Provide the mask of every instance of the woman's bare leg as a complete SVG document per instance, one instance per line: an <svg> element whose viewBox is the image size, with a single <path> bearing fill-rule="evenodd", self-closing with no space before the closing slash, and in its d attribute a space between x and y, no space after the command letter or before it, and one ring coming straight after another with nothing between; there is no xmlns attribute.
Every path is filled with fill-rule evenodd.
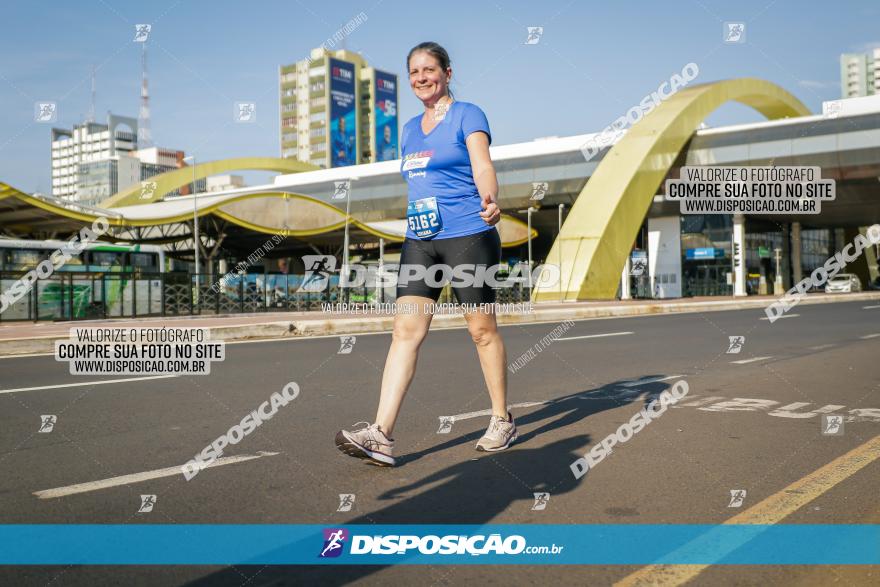
<svg viewBox="0 0 880 587"><path fill-rule="evenodd" d="M429 329L433 313L425 311L425 307L434 303L432 299L419 296L402 296L395 301L400 308L409 304L415 307L415 311L411 313L399 313L395 315L391 345L387 356L382 379L380 399L375 420L384 434L390 438L404 398L415 373L419 348Z"/></svg>
<svg viewBox="0 0 880 587"><path fill-rule="evenodd" d="M495 313L481 312L467 312L465 316L470 334L476 346L481 366L492 404L492 414L506 419L508 412L507 405L506 352L502 338L497 328Z"/></svg>

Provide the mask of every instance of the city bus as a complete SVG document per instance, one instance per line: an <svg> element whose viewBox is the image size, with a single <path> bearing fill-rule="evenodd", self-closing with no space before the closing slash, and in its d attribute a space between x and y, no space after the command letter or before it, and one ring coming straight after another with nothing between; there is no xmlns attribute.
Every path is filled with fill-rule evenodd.
<svg viewBox="0 0 880 587"><path fill-rule="evenodd" d="M124 245L100 242L86 244L85 250L78 255L74 256L55 271L76 272L165 273L165 256L163 248L153 245ZM4 238L0 236L0 272L24 272L29 271L67 243L63 241L51 240L42 241Z"/></svg>
<svg viewBox="0 0 880 587"><path fill-rule="evenodd" d="M38 280L30 293L9 306L0 316L0 320L19 320L97 318L111 316L160 314L162 309L162 285L161 276L166 270L165 251L156 245L131 245L95 242L87 244L79 254L73 256L47 278ZM0 292L5 292L20 278L65 245L66 241L50 240L42 241L4 238L0 236Z"/></svg>

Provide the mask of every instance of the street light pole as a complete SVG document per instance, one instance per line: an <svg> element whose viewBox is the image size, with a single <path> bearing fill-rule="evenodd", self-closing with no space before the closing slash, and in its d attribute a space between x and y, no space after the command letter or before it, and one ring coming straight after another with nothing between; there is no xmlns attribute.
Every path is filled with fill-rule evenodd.
<svg viewBox="0 0 880 587"><path fill-rule="evenodd" d="M349 270L349 248L350 244L349 237L349 223L350 213L351 189L351 180L349 180L349 184L346 196L346 215L344 233L343 256L343 263L341 277L344 277L344 300L347 304L349 301L349 296L350 292L348 288Z"/></svg>
<svg viewBox="0 0 880 587"><path fill-rule="evenodd" d="M379 303L384 303L384 245L385 243L384 238L379 238L379 251L378 270L377 279L379 299Z"/></svg>
<svg viewBox="0 0 880 587"><path fill-rule="evenodd" d="M192 162L192 185L193 207L193 221L194 225L193 234L193 240L195 267L195 288L193 294L193 303L194 307L199 307L200 297L199 272L200 274L199 245L199 227L197 211L196 180L196 159L194 155L183 158L184 162L189 158Z"/></svg>
<svg viewBox="0 0 880 587"><path fill-rule="evenodd" d="M528 253L528 281L529 295L531 299L532 287L533 287L532 280L532 224L531 220L534 209L531 205L526 209L516 211L520 213L526 212L527 216L527 231Z"/></svg>
<svg viewBox="0 0 880 587"><path fill-rule="evenodd" d="M196 178L196 159L194 155L183 158L184 162L188 159L192 160L192 185L193 207L193 217L194 229L193 236L196 281L198 285L198 276L200 272L199 247L199 227L197 211Z"/></svg>
<svg viewBox="0 0 880 587"><path fill-rule="evenodd" d="M528 252L528 273L529 295L531 299L533 285L532 280L532 220L533 207L530 206L527 210Z"/></svg>
<svg viewBox="0 0 880 587"><path fill-rule="evenodd" d="M562 222L563 212L566 204L560 203L558 206L558 220L557 243L559 247L559 265L558 270L559 274L558 278L559 282L560 296L560 302L564 302L564 297L562 285L562 242L560 238Z"/></svg>

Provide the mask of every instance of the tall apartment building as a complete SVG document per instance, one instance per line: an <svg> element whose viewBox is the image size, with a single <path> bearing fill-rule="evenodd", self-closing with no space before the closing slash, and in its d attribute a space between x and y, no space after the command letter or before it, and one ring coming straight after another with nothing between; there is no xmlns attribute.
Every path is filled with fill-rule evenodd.
<svg viewBox="0 0 880 587"><path fill-rule="evenodd" d="M880 94L880 47L870 53L864 54L842 54L840 60L841 86L841 98L859 97Z"/></svg>
<svg viewBox="0 0 880 587"><path fill-rule="evenodd" d="M138 128L137 119L108 114L108 124L85 123L70 129L52 129L52 174L53 196L83 204L96 205L118 192L153 176L185 166L183 160L185 152L178 150L155 147L138 150L136 141ZM191 193L191 185L169 194ZM196 187L204 191L205 181L201 179Z"/></svg>
<svg viewBox="0 0 880 587"><path fill-rule="evenodd" d="M396 159L399 152L397 75L370 67L361 55L345 50L330 51L322 47L311 51L310 58L279 68L281 117L280 133L281 156L295 158L323 168L337 167Z"/></svg>

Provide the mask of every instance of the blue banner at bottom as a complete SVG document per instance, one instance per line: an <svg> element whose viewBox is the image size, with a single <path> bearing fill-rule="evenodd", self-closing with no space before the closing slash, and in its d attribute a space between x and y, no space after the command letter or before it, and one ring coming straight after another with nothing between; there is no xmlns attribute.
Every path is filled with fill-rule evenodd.
<svg viewBox="0 0 880 587"><path fill-rule="evenodd" d="M156 565L451 564L517 564L616 565L653 564L801 565L880 565L880 525L456 525L198 525L0 525L0 565Z"/></svg>

